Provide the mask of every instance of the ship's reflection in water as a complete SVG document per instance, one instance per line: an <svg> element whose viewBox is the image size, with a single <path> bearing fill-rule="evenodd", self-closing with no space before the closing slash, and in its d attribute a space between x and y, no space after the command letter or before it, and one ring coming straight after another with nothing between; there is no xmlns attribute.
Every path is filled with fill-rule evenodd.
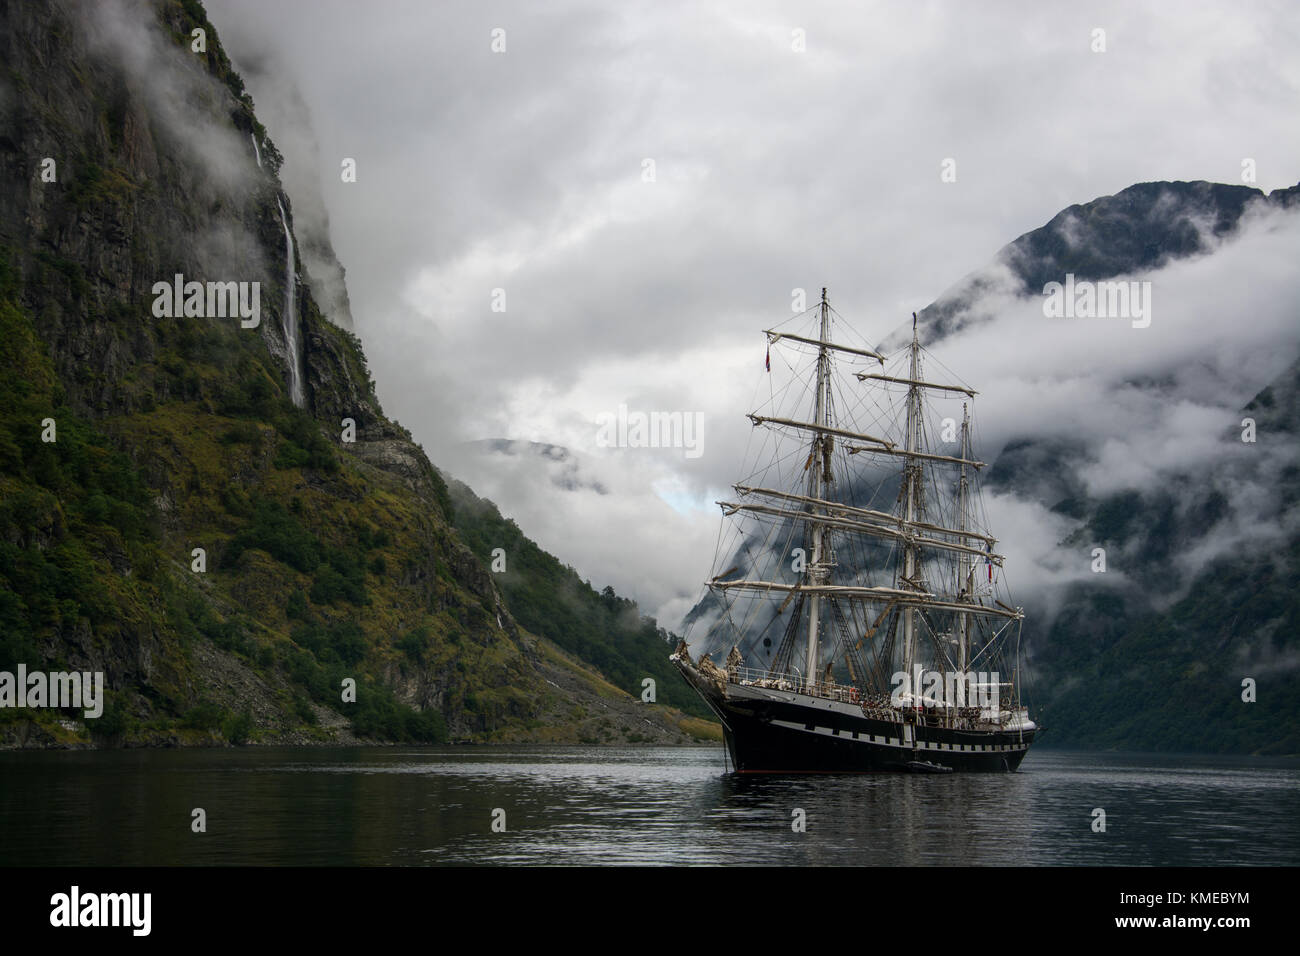
<svg viewBox="0 0 1300 956"><path fill-rule="evenodd" d="M1031 752L1018 774L743 777L723 774L721 748L459 748L303 749L0 754L0 864L75 865L503 865L536 864L820 865L1031 864L1125 865L1300 864L1300 760ZM207 833L191 832L191 810L206 810ZM1106 811L1106 832L1093 832L1095 808Z"/></svg>

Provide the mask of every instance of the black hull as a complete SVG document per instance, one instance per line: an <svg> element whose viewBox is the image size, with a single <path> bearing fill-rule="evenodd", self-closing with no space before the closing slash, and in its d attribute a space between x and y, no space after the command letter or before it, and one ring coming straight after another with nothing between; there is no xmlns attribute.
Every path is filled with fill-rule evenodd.
<svg viewBox="0 0 1300 956"><path fill-rule="evenodd" d="M694 674L684 674L723 723L725 744L736 773L797 774L941 771L982 772L1013 772L1018 768L1034 738L1035 730L957 730L867 717L861 710L802 695L784 694L785 700L761 699L761 695L745 697L742 692L724 695Z"/></svg>
<svg viewBox="0 0 1300 956"><path fill-rule="evenodd" d="M724 738L732 764L737 773L833 773L912 772L926 769L926 764L967 772L1011 772L1017 769L1033 740L1033 733L956 731L914 726L912 743L906 742L907 726L894 723L818 713L814 716L800 707L802 724L798 729L742 712L737 708L725 708Z"/></svg>

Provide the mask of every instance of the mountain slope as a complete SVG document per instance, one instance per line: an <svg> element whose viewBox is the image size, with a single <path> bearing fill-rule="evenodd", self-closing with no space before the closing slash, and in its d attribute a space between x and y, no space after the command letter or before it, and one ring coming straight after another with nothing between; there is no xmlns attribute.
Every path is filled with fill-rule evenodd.
<svg viewBox="0 0 1300 956"><path fill-rule="evenodd" d="M1098 499L1079 493L1057 502L1055 508L1080 520L1071 543L1131 556L1121 584L1098 575L1070 586L1047 631L1026 628L1035 643L1035 677L1043 722L1052 729L1051 745L1123 749L1300 754L1300 700L1291 692L1300 660L1300 538L1296 518L1300 497L1300 462L1296 455L1269 483L1274 495L1270 522L1281 531L1277 545L1232 548L1186 577L1175 570L1178 560L1216 537L1231 535L1226 495L1198 474L1174 475L1160 488L1122 492ZM1297 448L1294 422L1300 414L1300 360L1243 409L1243 416L1253 416L1262 435ZM1006 451L995 462L990 476L1007 485L1026 480L1036 443L1025 441ZM1051 454L1049 472L1068 472L1073 448ZM1255 702L1243 700L1243 680L1255 683Z"/></svg>
<svg viewBox="0 0 1300 956"><path fill-rule="evenodd" d="M684 682L667 659L679 638L659 627L653 618L641 616L635 603L620 597L608 586L598 593L573 570L535 545L490 502L480 499L462 482L449 481L454 508L454 522L466 543L485 564L490 564L497 550L505 566L496 579L504 599L519 623L533 633L543 635L581 659L592 662L617 685L631 693L642 694L646 677L654 681L656 700L705 719L710 714L698 695Z"/></svg>
<svg viewBox="0 0 1300 956"><path fill-rule="evenodd" d="M110 694L103 718L83 721L79 711L0 710L0 742L17 745L263 741L602 739L621 727L623 739L683 740L681 717L609 686L596 671L519 629L485 567L457 537L446 485L405 429L383 416L358 340L323 314L303 273L292 234L292 206L275 176L280 160L199 2L81 4L54 2L0 5L1 80L0 314L5 374L0 429L0 668L103 671ZM200 295L193 315L171 315L154 287L179 275L187 282L243 284L261 305L247 320L213 313ZM303 388L301 408L290 398L296 355Z"/></svg>
<svg viewBox="0 0 1300 956"><path fill-rule="evenodd" d="M964 278L917 315L929 376L951 382L957 368L982 392L974 407L996 409L992 441L979 443L990 530L1016 558L1007 564L1017 603L1024 604L1029 701L1046 727L1043 746L1254 753L1300 752L1300 704L1291 692L1300 663L1296 570L1300 549L1300 438L1296 431L1300 344L1294 266L1299 186L1265 193L1239 185L1147 182L1066 210L998 251L989 265ZM1078 280L1151 279L1162 297L1158 324L1149 329L1121 321L1048 318L1042 306L1045 283L1064 282L1069 273ZM719 602L712 594L693 607L687 626L716 618ZM910 323L879 347L890 353L910 339ZM725 654L728 648L697 634L696 652ZM721 566L749 567L752 559L739 552ZM1108 568L1090 568L1097 548L1104 549ZM1255 701L1243 700L1243 681L1254 682ZM1247 418L1254 420L1254 440L1242 440ZM763 649L741 646L741 653L761 659Z"/></svg>

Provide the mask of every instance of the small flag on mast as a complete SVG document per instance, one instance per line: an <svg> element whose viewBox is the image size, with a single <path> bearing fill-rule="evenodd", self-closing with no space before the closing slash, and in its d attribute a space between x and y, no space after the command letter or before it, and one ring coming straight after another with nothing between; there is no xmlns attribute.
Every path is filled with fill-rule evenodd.
<svg viewBox="0 0 1300 956"><path fill-rule="evenodd" d="M767 353L766 357L765 362L766 371L770 373L770 343L767 348Z"/></svg>

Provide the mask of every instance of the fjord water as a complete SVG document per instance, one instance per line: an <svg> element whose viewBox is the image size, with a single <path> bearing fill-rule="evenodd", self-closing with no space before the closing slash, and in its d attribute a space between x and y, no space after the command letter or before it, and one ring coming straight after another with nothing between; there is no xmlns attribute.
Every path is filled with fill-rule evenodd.
<svg viewBox="0 0 1300 956"><path fill-rule="evenodd" d="M0 753L0 865L504 865L511 864L898 865L1295 865L1300 863L1300 760L1033 752L1015 775L725 776L721 748L458 747L323 749L313 748ZM193 809L206 811L206 833L193 833ZM1106 832L1093 832L1094 808L1106 810ZM804 810L806 831L793 832L794 810ZM491 829L495 810L504 810L505 833Z"/></svg>

